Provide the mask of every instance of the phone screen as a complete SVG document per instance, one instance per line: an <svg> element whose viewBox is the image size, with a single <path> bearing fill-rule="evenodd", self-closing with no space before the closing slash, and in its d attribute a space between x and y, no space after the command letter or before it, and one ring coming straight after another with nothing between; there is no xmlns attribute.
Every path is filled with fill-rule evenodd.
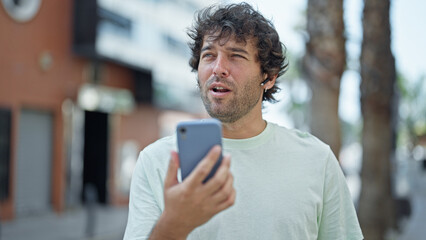
<svg viewBox="0 0 426 240"><path fill-rule="evenodd" d="M188 121L179 123L177 127L177 137L178 151L180 162L182 181L188 176L197 165L207 154L213 146L218 145L222 146L222 130L220 121L213 119L203 119L205 120ZM210 173L204 181L207 182L214 175L222 160L222 153Z"/></svg>

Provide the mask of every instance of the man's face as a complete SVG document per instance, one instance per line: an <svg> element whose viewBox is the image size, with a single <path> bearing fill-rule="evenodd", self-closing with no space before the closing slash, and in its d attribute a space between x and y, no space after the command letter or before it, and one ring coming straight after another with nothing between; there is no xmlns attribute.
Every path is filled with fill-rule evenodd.
<svg viewBox="0 0 426 240"><path fill-rule="evenodd" d="M255 107L261 111L261 102L263 88L259 84L267 77L261 71L260 63L257 56L257 50L252 39L249 39L246 44L238 42L232 37L224 44L221 40L215 41L209 41L209 34L204 39L201 51L198 69L198 82L202 99L207 111L210 116L218 119L226 123L233 123L251 112Z"/></svg>

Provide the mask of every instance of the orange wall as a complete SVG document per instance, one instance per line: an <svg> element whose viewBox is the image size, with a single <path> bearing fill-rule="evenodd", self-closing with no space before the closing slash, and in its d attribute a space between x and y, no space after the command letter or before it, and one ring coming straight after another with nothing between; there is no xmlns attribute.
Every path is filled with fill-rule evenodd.
<svg viewBox="0 0 426 240"><path fill-rule="evenodd" d="M55 210L60 211L64 204L64 169L63 126L61 104L65 98L75 98L78 88L82 81L82 70L86 61L72 56L71 51L71 1L43 1L40 11L32 21L24 23L17 23L10 18L1 6L0 11L0 107L10 108L12 112L11 167L10 198L1 204L1 211L3 219L13 217L14 176L15 166L19 113L21 109L28 108L46 110L52 113L54 118L54 138L52 176L52 202ZM53 59L51 68L46 71L42 70L39 64L39 58L43 52L49 52Z"/></svg>
<svg viewBox="0 0 426 240"><path fill-rule="evenodd" d="M12 109L11 163L10 170L11 174L10 189L10 198L0 204L0 219L13 219L14 178L17 143L19 112L24 108L46 110L52 113L54 118L54 147L52 173L52 201L54 209L59 212L64 209L65 181L66 171L64 141L64 127L61 106L65 99L72 99L75 103L79 87L86 81L84 73L89 64L89 60L73 55L71 48L72 34L72 0L63 0L59 1L42 1L41 8L36 17L28 23L18 23L12 20L6 13L3 7L0 7L0 107ZM149 105L144 105L137 108L133 114L123 117L123 121L114 130L117 134L113 135L112 144L118 144L128 138L137 139L142 147L158 138L158 126L157 122L158 110ZM112 63L104 65L104 78L101 82L105 86L133 89L133 74L129 69ZM52 57L53 61L51 67L45 71L40 67L39 59L43 52L48 52ZM110 162L114 163L116 154L114 154ZM112 146L113 154L116 147ZM145 134L136 134L141 131Z"/></svg>

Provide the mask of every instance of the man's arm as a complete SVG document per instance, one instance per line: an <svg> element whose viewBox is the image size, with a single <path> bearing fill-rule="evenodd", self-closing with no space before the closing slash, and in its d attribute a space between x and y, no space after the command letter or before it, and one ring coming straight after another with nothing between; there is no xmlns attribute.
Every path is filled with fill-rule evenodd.
<svg viewBox="0 0 426 240"><path fill-rule="evenodd" d="M203 180L207 177L217 160L222 149L216 145L197 166L194 170L183 182L179 184L177 178L177 171L179 167L179 159L176 152L172 152L170 161L164 185L164 201L165 205L164 210L153 229L149 239L153 240L162 239L184 239L197 227L203 224L209 220L215 215L233 205L235 200L235 190L233 187L233 177L230 171L230 157L225 155L221 165L214 176L207 183L203 184Z"/></svg>
<svg viewBox="0 0 426 240"><path fill-rule="evenodd" d="M337 239L358 240L363 239L362 233L358 221L356 213L346 181L342 171L337 160L330 149L329 151L329 155L327 159L324 184L323 209L321 219L318 240Z"/></svg>

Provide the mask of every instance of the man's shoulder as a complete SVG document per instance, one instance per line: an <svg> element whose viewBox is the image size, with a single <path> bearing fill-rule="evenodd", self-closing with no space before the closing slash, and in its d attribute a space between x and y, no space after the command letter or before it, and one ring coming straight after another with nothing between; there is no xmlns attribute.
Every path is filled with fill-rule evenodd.
<svg viewBox="0 0 426 240"><path fill-rule="evenodd" d="M328 145L319 139L315 136L308 132L297 129L290 129L279 125L274 123L272 123L273 129L274 127L274 132L276 132L278 137L280 137L284 138L288 141L290 141L294 143L298 143L311 145L315 145L319 147L328 147Z"/></svg>
<svg viewBox="0 0 426 240"><path fill-rule="evenodd" d="M156 161L168 160L170 157L170 151L174 150L175 152L176 150L176 137L173 135L165 137L159 139L152 143L147 146L141 151L139 159L149 159L153 158Z"/></svg>
<svg viewBox="0 0 426 240"><path fill-rule="evenodd" d="M308 132L297 129L290 129L273 123L273 129L275 133L275 139L280 145L283 144L289 148L293 150L297 150L305 152L310 152L314 154L324 155L328 155L330 148L327 144L322 141L315 136Z"/></svg>
<svg viewBox="0 0 426 240"><path fill-rule="evenodd" d="M167 149L171 149L175 148L176 144L176 137L175 135L171 135L169 136L163 137L153 142L143 149L143 151L148 151L148 152L152 151L156 151L161 150L165 148Z"/></svg>

